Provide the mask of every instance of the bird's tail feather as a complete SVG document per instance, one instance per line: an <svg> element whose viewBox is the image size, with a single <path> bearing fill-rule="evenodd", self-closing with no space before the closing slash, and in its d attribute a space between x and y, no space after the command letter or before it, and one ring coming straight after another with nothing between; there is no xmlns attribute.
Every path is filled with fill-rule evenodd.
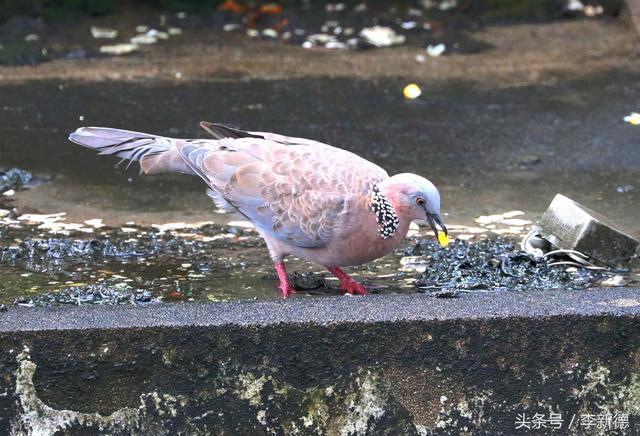
<svg viewBox="0 0 640 436"><path fill-rule="evenodd" d="M138 161L142 172L149 174L168 172L178 172L193 174L193 172L180 156L177 147L180 140L137 132L110 128L94 127L82 127L69 135L69 140L85 147L99 151L99 155L114 155L126 160L130 161L127 167L133 162Z"/></svg>

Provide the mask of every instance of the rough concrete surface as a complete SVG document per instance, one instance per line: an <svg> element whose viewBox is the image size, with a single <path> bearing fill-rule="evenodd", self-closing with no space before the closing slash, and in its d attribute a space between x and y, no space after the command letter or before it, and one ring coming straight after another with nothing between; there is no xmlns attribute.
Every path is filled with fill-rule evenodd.
<svg viewBox="0 0 640 436"><path fill-rule="evenodd" d="M640 410L640 347L634 339L640 332L640 289L620 289L573 292L470 294L458 299L435 299L416 294L352 299L347 297L279 302L242 302L217 304L163 305L133 308L113 307L13 310L0 315L0 349L4 350L0 363L0 434L193 434L525 434L515 428L519 415L561 413L565 433L572 417L607 415L628 416L627 434L636 434L635 416ZM598 428L582 428L574 422L576 433L598 434ZM535 434L550 434L556 431L548 425ZM623 430L610 428L600 433L623 434Z"/></svg>

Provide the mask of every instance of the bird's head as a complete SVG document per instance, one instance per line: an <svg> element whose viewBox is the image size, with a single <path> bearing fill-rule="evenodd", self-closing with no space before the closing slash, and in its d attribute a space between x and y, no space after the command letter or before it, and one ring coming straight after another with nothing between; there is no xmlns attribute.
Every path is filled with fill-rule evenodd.
<svg viewBox="0 0 640 436"><path fill-rule="evenodd" d="M436 187L427 179L417 175L409 173L401 173L387 179L379 183L378 186L383 194L390 200L398 216L409 221L418 220L426 220L438 239L438 225L447 236L448 233L440 214L440 195Z"/></svg>

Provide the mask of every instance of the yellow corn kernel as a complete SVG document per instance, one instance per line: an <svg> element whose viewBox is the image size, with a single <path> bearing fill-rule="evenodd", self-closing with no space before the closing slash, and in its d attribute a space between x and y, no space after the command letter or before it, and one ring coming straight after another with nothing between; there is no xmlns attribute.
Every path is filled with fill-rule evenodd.
<svg viewBox="0 0 640 436"><path fill-rule="evenodd" d="M420 88L417 84L413 83L411 83L404 88L403 92L404 96L408 99L414 99L420 96L422 92Z"/></svg>
<svg viewBox="0 0 640 436"><path fill-rule="evenodd" d="M447 247L449 243L449 239L447 235L444 232L440 231L438 232L438 236L437 238L439 243L441 247Z"/></svg>

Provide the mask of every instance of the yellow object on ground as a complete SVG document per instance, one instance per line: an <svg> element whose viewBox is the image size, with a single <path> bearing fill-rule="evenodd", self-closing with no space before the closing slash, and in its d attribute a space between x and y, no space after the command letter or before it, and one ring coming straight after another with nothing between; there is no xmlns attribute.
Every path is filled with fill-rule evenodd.
<svg viewBox="0 0 640 436"><path fill-rule="evenodd" d="M408 99L414 99L420 96L422 92L419 86L414 83L411 83L404 88L403 92L404 96Z"/></svg>
<svg viewBox="0 0 640 436"><path fill-rule="evenodd" d="M636 113L634 112L629 115L624 117L624 121L632 125L640 125L640 113ZM406 92L406 87L405 90Z"/></svg>

